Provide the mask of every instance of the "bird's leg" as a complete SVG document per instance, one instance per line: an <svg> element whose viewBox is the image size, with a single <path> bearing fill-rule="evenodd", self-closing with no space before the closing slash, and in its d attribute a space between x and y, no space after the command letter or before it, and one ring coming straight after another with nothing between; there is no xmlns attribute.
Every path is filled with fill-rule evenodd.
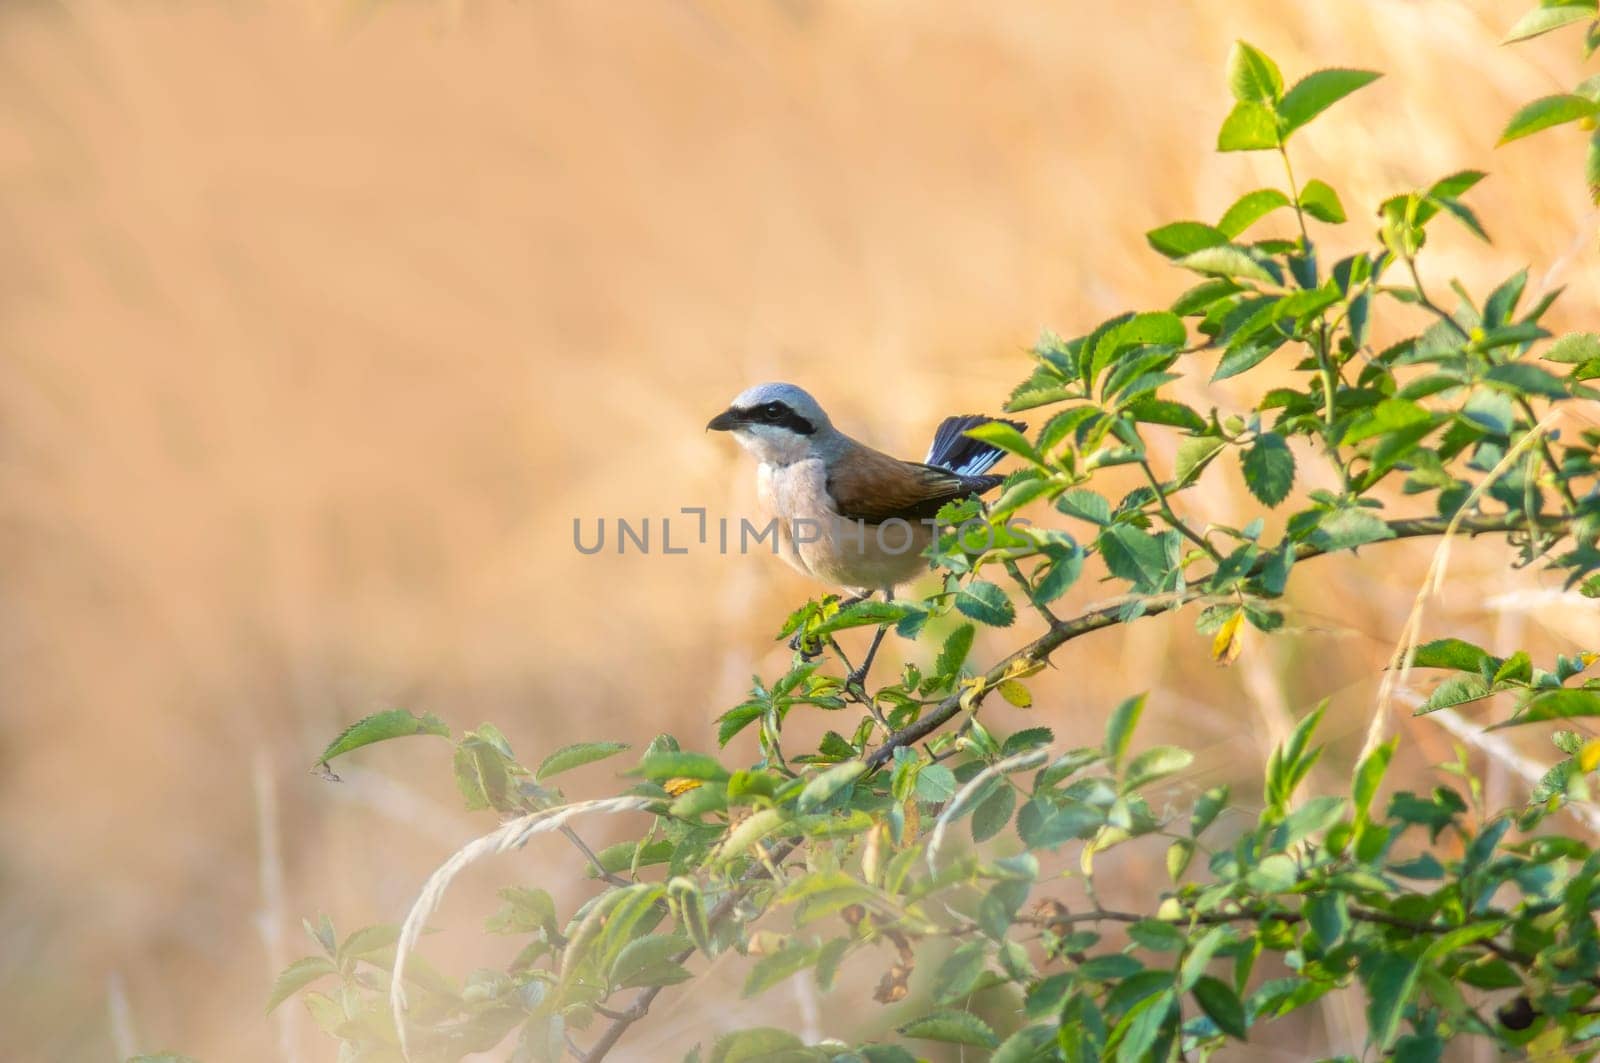
<svg viewBox="0 0 1600 1063"><path fill-rule="evenodd" d="M880 645L886 633L886 627L880 624L859 667L850 671L846 680L846 687L859 686L864 690L865 681ZM885 589L885 601L893 601L893 589ZM862 601L871 595L863 596Z"/></svg>

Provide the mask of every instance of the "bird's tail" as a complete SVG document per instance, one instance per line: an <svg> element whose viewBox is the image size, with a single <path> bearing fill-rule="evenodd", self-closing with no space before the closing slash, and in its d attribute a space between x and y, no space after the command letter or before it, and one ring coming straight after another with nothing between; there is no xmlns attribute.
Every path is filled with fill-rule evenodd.
<svg viewBox="0 0 1600 1063"><path fill-rule="evenodd" d="M961 415L947 418L938 428L925 460L926 464L944 468L964 477L978 477L995 465L1003 455L1003 451L991 444L968 437L964 433L973 428L992 422L1007 424L1020 432L1026 429L1025 423L980 415Z"/></svg>

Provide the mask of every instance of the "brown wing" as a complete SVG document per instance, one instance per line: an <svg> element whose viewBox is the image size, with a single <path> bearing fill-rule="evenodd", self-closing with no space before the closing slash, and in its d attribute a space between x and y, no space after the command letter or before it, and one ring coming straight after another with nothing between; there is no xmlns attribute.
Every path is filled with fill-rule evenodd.
<svg viewBox="0 0 1600 1063"><path fill-rule="evenodd" d="M970 495L978 487L971 478L964 478L942 468L899 460L877 451L863 447L833 465L827 483L827 489L840 516L876 524L895 518L913 522L935 516L944 503Z"/></svg>

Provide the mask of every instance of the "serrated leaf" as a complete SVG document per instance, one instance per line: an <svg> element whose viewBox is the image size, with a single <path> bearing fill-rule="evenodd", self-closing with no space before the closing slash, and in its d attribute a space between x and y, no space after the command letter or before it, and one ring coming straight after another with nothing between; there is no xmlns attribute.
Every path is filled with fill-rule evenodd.
<svg viewBox="0 0 1600 1063"><path fill-rule="evenodd" d="M1412 661L1412 667L1441 668L1467 672L1478 673L1489 655L1485 650L1473 644L1457 638L1444 638L1424 643L1416 648Z"/></svg>
<svg viewBox="0 0 1600 1063"><path fill-rule="evenodd" d="M691 779L708 781L729 779L730 772L714 758L704 754L675 750L647 753L630 773L654 781L675 778Z"/></svg>
<svg viewBox="0 0 1600 1063"><path fill-rule="evenodd" d="M1235 104L1220 126L1215 149L1220 152L1263 150L1276 149L1281 143L1277 113L1269 106L1253 101L1242 101Z"/></svg>
<svg viewBox="0 0 1600 1063"><path fill-rule="evenodd" d="M1274 279L1268 270L1240 248L1230 245L1218 245L1193 252L1176 260L1176 264L1197 273L1234 279L1247 279L1269 284L1274 283Z"/></svg>
<svg viewBox="0 0 1600 1063"><path fill-rule="evenodd" d="M431 735L448 738L451 732L448 726L436 715L429 713L416 716L404 710L395 709L368 715L350 726L326 747L316 763L324 766L335 757L370 744L395 738L416 735Z"/></svg>
<svg viewBox="0 0 1600 1063"><path fill-rule="evenodd" d="M1129 764L1123 788L1130 790L1183 770L1191 764L1194 758L1192 753L1180 747L1167 745L1154 747L1139 754Z"/></svg>
<svg viewBox="0 0 1600 1063"><path fill-rule="evenodd" d="M1058 1058L1054 1050L1057 1042L1057 1029L1050 1025L1030 1025L1017 1030L1002 1043L990 1059L988 1063L1047 1063Z"/></svg>
<svg viewBox="0 0 1600 1063"><path fill-rule="evenodd" d="M1238 236L1263 217L1275 210L1290 205L1291 201L1286 194L1275 188L1262 188L1245 194L1232 204L1217 223L1217 229L1226 235L1230 240Z"/></svg>
<svg viewBox="0 0 1600 1063"><path fill-rule="evenodd" d="M644 935L629 942L621 949L612 965L610 979L612 986L626 988L650 985L668 985L687 980L690 973L674 958L692 948L689 939L678 934Z"/></svg>
<svg viewBox="0 0 1600 1063"><path fill-rule="evenodd" d="M1207 1016L1226 1034L1238 1040L1245 1040L1248 1028L1243 1004L1230 986L1213 976L1203 975L1196 980L1191 991L1196 1001Z"/></svg>
<svg viewBox="0 0 1600 1063"><path fill-rule="evenodd" d="M1310 179L1300 191L1299 207L1308 215L1320 221L1332 224L1339 224L1346 221L1346 214L1336 191L1329 185L1319 179Z"/></svg>
<svg viewBox="0 0 1600 1063"><path fill-rule="evenodd" d="M1169 258L1179 258L1202 249L1229 243L1228 235L1216 228L1196 221L1176 221L1149 231L1145 235L1147 241L1154 250Z"/></svg>
<svg viewBox="0 0 1600 1063"><path fill-rule="evenodd" d="M804 1048L804 1042L788 1031L770 1027L760 1027L737 1031L717 1038L708 1063L757 1063L764 1060L771 1060L787 1052Z"/></svg>
<svg viewBox="0 0 1600 1063"><path fill-rule="evenodd" d="M1274 432L1260 434L1242 456L1242 467L1246 484L1252 495L1270 507L1275 507L1287 497L1295 479L1295 458L1283 437Z"/></svg>
<svg viewBox="0 0 1600 1063"><path fill-rule="evenodd" d="M1232 47L1227 62L1227 76L1230 89L1237 101L1271 104L1281 96L1283 89L1282 75L1275 62L1262 51L1239 39Z"/></svg>
<svg viewBox="0 0 1600 1063"><path fill-rule="evenodd" d="M1600 105L1585 97L1571 94L1556 94L1534 100L1520 108L1507 124L1498 141L1501 145L1545 129L1586 118L1593 118L1600 110Z"/></svg>
<svg viewBox="0 0 1600 1063"><path fill-rule="evenodd" d="M1106 727L1105 754L1115 771L1125 754L1145 705L1145 695L1141 694L1125 700L1109 715Z"/></svg>
<svg viewBox="0 0 1600 1063"><path fill-rule="evenodd" d="M949 1004L971 992L985 968L988 946L985 941L978 940L962 944L952 951L941 964L934 977L933 992L935 1001L942 1004Z"/></svg>
<svg viewBox="0 0 1600 1063"><path fill-rule="evenodd" d="M1596 7L1593 3L1559 4L1547 5L1542 3L1538 7L1522 16L1513 26L1506 37L1506 43L1512 43L1538 36L1574 22L1595 19Z"/></svg>
<svg viewBox="0 0 1600 1063"><path fill-rule="evenodd" d="M265 1010L268 1014L296 992L320 978L337 972L337 966L327 957L305 957L292 963L279 974L273 985Z"/></svg>
<svg viewBox="0 0 1600 1063"><path fill-rule="evenodd" d="M995 584L980 580L975 580L960 589L956 597L956 608L964 615L988 626L1007 627L1015 621L1015 609L1003 590Z"/></svg>
<svg viewBox="0 0 1600 1063"><path fill-rule="evenodd" d="M747 978L741 994L747 998L758 994L812 965L817 960L817 950L802 943L790 942L777 950L759 958Z"/></svg>
<svg viewBox="0 0 1600 1063"><path fill-rule="evenodd" d="M1175 487L1186 486L1194 481L1209 462L1228 445L1224 439L1206 436L1184 438L1180 443L1175 456L1174 467Z"/></svg>
<svg viewBox="0 0 1600 1063"><path fill-rule="evenodd" d="M1559 363L1579 364L1600 358L1600 334L1592 332L1573 332L1565 335L1555 341L1542 355L1545 360Z"/></svg>
<svg viewBox="0 0 1600 1063"><path fill-rule="evenodd" d="M1302 79L1286 92L1276 108L1283 121L1285 137L1306 124L1334 103L1379 78L1380 74L1373 71L1334 68L1315 72Z"/></svg>
<svg viewBox="0 0 1600 1063"><path fill-rule="evenodd" d="M1351 506L1337 509L1322 514L1311 540L1324 551L1349 549L1394 537L1394 532L1383 520L1369 509Z"/></svg>
<svg viewBox="0 0 1600 1063"><path fill-rule="evenodd" d="M536 780L541 781L549 777L583 765L607 758L630 748L626 743L614 742L589 742L569 745L553 753L542 761L535 773Z"/></svg>
<svg viewBox="0 0 1600 1063"><path fill-rule="evenodd" d="M1485 375L1487 382L1513 394L1531 394L1560 399L1569 397L1570 393L1566 384L1546 370L1527 362L1512 362L1491 367Z"/></svg>
<svg viewBox="0 0 1600 1063"><path fill-rule="evenodd" d="M800 812L811 812L823 805L866 771L866 763L854 759L834 766L811 779L800 793L797 804Z"/></svg>
<svg viewBox="0 0 1600 1063"><path fill-rule="evenodd" d="M965 1011L943 1010L913 1020L899 1027L899 1033L908 1037L950 1043L963 1044L983 1048L994 1048L999 1044L998 1039L989 1025L977 1016Z"/></svg>

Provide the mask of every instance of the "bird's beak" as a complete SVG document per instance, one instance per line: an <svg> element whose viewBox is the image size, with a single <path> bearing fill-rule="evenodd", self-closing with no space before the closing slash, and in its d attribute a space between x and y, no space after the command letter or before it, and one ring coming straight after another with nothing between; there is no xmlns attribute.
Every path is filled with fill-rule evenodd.
<svg viewBox="0 0 1600 1063"><path fill-rule="evenodd" d="M719 414L708 422L706 430L729 431L738 426L739 422L731 408Z"/></svg>

